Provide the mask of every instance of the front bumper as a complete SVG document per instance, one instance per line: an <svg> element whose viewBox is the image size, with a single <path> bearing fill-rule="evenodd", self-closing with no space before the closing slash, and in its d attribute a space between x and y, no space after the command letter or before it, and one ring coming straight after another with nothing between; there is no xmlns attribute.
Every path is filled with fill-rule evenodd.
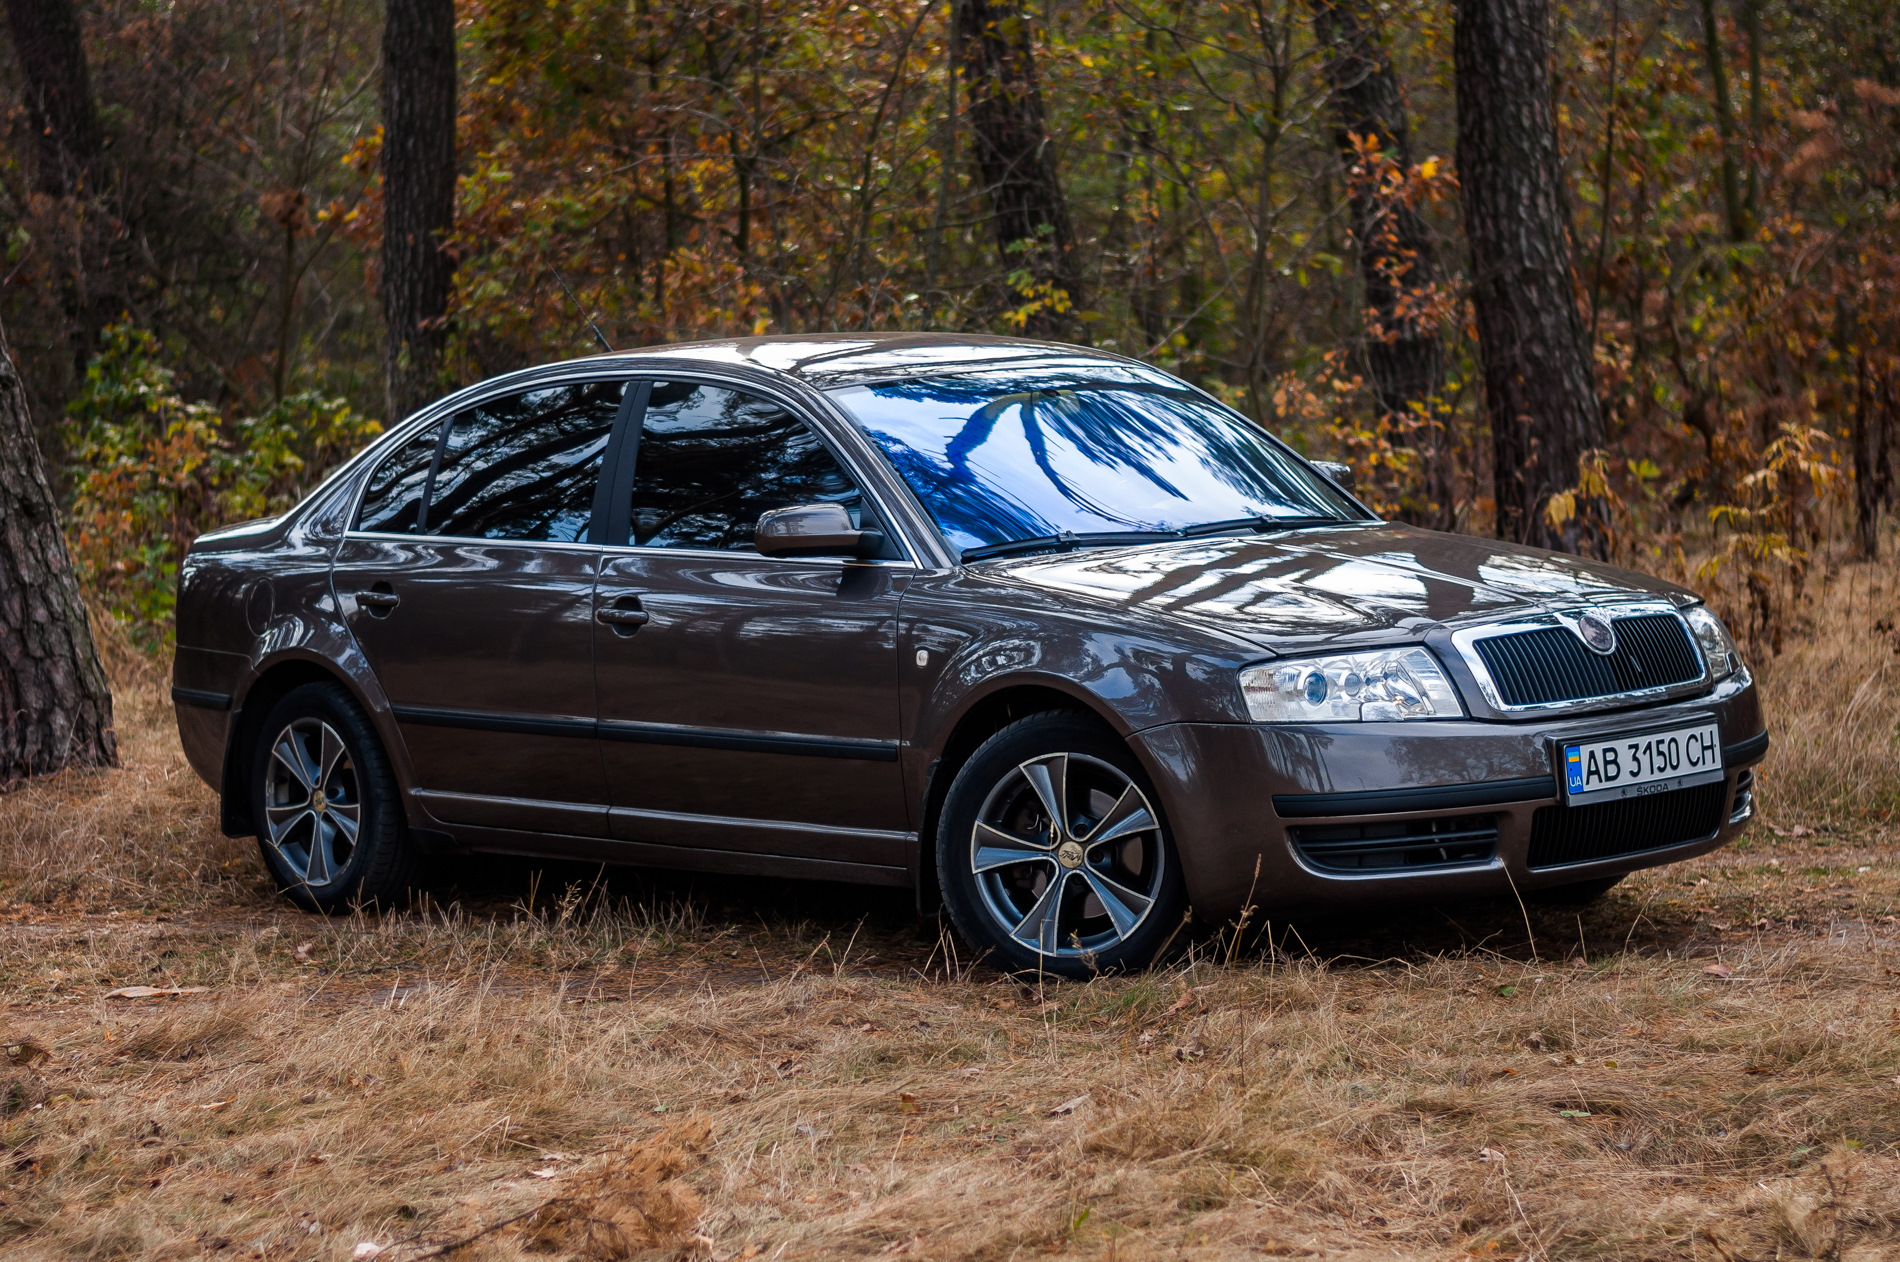
<svg viewBox="0 0 1900 1262"><path fill-rule="evenodd" d="M1170 724L1138 732L1131 740L1157 784L1196 913L1218 923L1252 905L1270 914L1383 901L1429 901L1553 888L1676 861L1718 848L1738 833L1752 813L1750 781L1768 746L1757 690L1747 677L1738 675L1698 698L1613 712L1509 722L1475 720L1313 725ZM1536 812L1561 804L1555 750L1567 741L1599 739L1712 717L1720 729L1725 779L1701 800L1721 794L1719 824L1682 841L1675 833L1662 845L1637 832L1613 843L1622 853L1574 862L1551 862L1548 848L1534 867L1531 849ZM1341 872L1314 861L1311 837L1350 835L1355 825L1401 825L1438 820L1450 833L1476 821L1497 835L1462 860L1453 851L1416 865Z"/></svg>

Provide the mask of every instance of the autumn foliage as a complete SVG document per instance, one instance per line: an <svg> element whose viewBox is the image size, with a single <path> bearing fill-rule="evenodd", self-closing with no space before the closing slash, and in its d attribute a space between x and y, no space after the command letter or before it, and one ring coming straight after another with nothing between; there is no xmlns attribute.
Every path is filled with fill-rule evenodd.
<svg viewBox="0 0 1900 1262"><path fill-rule="evenodd" d="M473 1L460 5L456 274L442 387L593 348L586 315L618 346L772 331L1050 328L1176 370L1316 455L1350 460L1374 506L1420 524L1483 533L1495 530L1494 476L1459 209L1449 0L1331 6L1328 26L1306 0L989 4L1028 39L1069 225L1075 294L1050 279L1051 224L999 251L973 134L962 5L795 0ZM1900 84L1890 66L1900 15L1878 0L1712 0L1700 7L1599 0L1557 12L1553 70L1577 300L1608 433L1542 513L1614 558L1703 585L1756 643L1773 647L1810 617L1815 567L1877 550L1895 500L1894 447L1900 444L1900 201ZM162 624L168 567L193 530L280 506L365 436L382 410L376 265L382 218L376 4L186 0L161 10L110 0L87 12L86 42L107 135L97 186L60 198L34 190L23 114L8 114L0 168L1 305L62 467L83 562L125 617ZM1406 151L1340 124L1339 14L1350 8L1390 66ZM1375 352L1402 337L1435 347L1431 381L1411 399L1379 385Z"/></svg>

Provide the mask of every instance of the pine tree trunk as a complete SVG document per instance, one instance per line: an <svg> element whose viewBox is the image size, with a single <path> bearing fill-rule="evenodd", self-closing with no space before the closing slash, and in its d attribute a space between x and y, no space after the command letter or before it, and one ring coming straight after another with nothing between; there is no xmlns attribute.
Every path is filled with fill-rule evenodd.
<svg viewBox="0 0 1900 1262"><path fill-rule="evenodd" d="M1412 317L1400 304L1405 292L1422 290L1437 279L1433 245L1423 221L1409 200L1378 196L1375 171L1350 182L1349 207L1364 289L1368 320L1374 333L1366 351L1369 375L1383 411L1403 414L1411 404L1429 398L1442 383L1443 365L1441 344L1435 324ZM1406 171L1412 166L1408 122L1396 74L1383 45L1377 14L1369 0L1314 0L1315 35L1328 51L1327 69L1335 143L1350 172L1358 159L1354 138L1373 141L1384 156Z"/></svg>
<svg viewBox="0 0 1900 1262"><path fill-rule="evenodd" d="M386 382L392 423L441 394L442 356L454 263L441 246L453 224L455 181L456 50L453 0L387 0L384 42L384 230L382 287L387 339Z"/></svg>
<svg viewBox="0 0 1900 1262"><path fill-rule="evenodd" d="M36 439L23 387L0 330L0 786L69 766L108 766L117 764L111 695L99 661Z"/></svg>
<svg viewBox="0 0 1900 1262"><path fill-rule="evenodd" d="M1457 0L1454 42L1458 131L1457 158L1471 259L1472 291L1493 443L1497 531L1501 537L1571 552L1602 550L1600 530L1588 510L1553 529L1544 511L1552 494L1577 484L1580 457L1603 442L1604 426L1573 280L1566 198L1552 111L1547 8L1544 0Z"/></svg>
<svg viewBox="0 0 1900 1262"><path fill-rule="evenodd" d="M1325 49L1335 144L1348 171L1348 200L1363 287L1368 338L1364 350L1367 373L1382 414L1393 420L1413 415L1413 405L1426 402L1442 387L1444 369L1443 347L1436 325L1417 300L1438 278L1432 240L1413 202L1381 191L1379 170L1358 171L1361 145L1369 141L1403 173L1412 167L1408 122L1397 76L1384 44L1377 11L1369 0L1314 0L1315 37ZM1452 497L1449 462L1437 432L1429 428L1409 431L1395 424L1390 429L1398 441L1417 450L1424 463L1421 480L1426 502L1405 514L1420 525L1449 526Z"/></svg>
<svg viewBox="0 0 1900 1262"><path fill-rule="evenodd" d="M1074 239L1039 93L1029 17L1021 0L956 0L963 78L967 88L967 116L977 165L990 205L995 236L1005 273L1026 270L1038 285L1063 290L1073 310L1065 314L1046 304L1033 313L1025 330L1037 336L1076 337L1082 325L1074 317L1084 298L1074 256Z"/></svg>
<svg viewBox="0 0 1900 1262"><path fill-rule="evenodd" d="M1870 560L1878 559L1881 510L1893 504L1896 495L1895 456L1896 435L1900 432L1900 390L1892 373L1880 371L1863 352L1856 360L1857 391L1851 431L1856 512L1856 539L1861 555Z"/></svg>
<svg viewBox="0 0 1900 1262"><path fill-rule="evenodd" d="M30 125L37 140L38 159L35 181L40 193L59 198L81 191L100 146L100 132L91 92L79 21L72 0L7 0L8 15L18 63L26 81L24 93Z"/></svg>

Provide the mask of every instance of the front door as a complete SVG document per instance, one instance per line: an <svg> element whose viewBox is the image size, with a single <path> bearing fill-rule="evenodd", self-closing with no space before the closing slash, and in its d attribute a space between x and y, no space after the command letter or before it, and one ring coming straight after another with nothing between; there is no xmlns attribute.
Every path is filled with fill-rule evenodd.
<svg viewBox="0 0 1900 1262"><path fill-rule="evenodd" d="M892 560L773 559L752 547L756 519L770 509L826 500L842 503L863 524L869 509L838 460L804 421L769 399L705 383L654 382L632 458L632 487L614 507L597 595L596 661L601 744L616 839L899 867L908 862L911 840L898 763L897 605L909 566Z"/></svg>
<svg viewBox="0 0 1900 1262"><path fill-rule="evenodd" d="M357 523L339 551L332 581L355 637L393 705L414 770L417 792L431 813L444 823L605 836L607 803L594 733L593 594L602 550L589 536L601 469L622 403L624 382L562 384L499 397L460 412L392 454L371 479Z"/></svg>

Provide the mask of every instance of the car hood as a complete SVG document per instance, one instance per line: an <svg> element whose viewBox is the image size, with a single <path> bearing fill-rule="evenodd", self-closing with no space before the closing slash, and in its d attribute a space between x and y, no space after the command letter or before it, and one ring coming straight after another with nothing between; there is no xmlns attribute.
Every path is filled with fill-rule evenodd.
<svg viewBox="0 0 1900 1262"><path fill-rule="evenodd" d="M1688 590L1656 578L1590 560L1474 537L1437 533L1394 524L1310 528L1267 537L1231 536L981 562L995 577L1111 606L1121 615L1140 621L1184 621L1282 652L1317 644L1332 647L1418 637L1436 626L1454 627L1547 610L1661 597L1683 606L1697 600Z"/></svg>

